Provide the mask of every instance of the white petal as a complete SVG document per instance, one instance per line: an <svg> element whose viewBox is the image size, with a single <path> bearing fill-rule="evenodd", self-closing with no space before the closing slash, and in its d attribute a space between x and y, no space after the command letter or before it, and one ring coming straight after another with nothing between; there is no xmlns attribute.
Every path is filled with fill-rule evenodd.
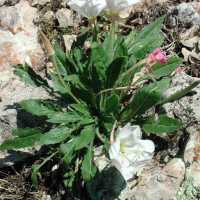
<svg viewBox="0 0 200 200"><path fill-rule="evenodd" d="M109 155L110 159L116 159L117 160L119 156L120 152L120 144L118 140L114 142L110 147L109 151Z"/></svg>
<svg viewBox="0 0 200 200"><path fill-rule="evenodd" d="M95 17L99 15L106 6L106 4L105 0L70 0L68 3L68 4L70 7L81 15L89 18L90 17Z"/></svg>
<svg viewBox="0 0 200 200"><path fill-rule="evenodd" d="M107 4L107 10L109 10L111 12L118 12L123 10L130 6L131 6L141 1L142 0L106 0Z"/></svg>
<svg viewBox="0 0 200 200"><path fill-rule="evenodd" d="M131 146L134 145L135 142L142 137L142 133L140 127L141 126L134 125L136 126L131 126L130 123L129 123L124 126L124 127L119 129L118 133L117 138L118 139L125 145Z"/></svg>
<svg viewBox="0 0 200 200"><path fill-rule="evenodd" d="M155 146L153 142L154 141L148 140L139 140L138 143L142 146L143 150L144 151L148 153L153 153L155 150Z"/></svg>

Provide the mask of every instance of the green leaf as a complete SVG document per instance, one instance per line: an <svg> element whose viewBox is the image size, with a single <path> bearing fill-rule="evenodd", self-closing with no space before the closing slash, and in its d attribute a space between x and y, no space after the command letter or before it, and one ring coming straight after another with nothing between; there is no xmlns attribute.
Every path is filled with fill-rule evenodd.
<svg viewBox="0 0 200 200"><path fill-rule="evenodd" d="M56 72L59 73L60 73L61 77L64 77L68 75L67 71L65 67L65 62L64 65L60 59L59 61L59 59L56 55L52 58L54 59L54 65L56 69Z"/></svg>
<svg viewBox="0 0 200 200"><path fill-rule="evenodd" d="M27 66L26 69L22 66L16 66L18 67L14 70L15 76L16 74L19 78L20 77L21 80L27 84L34 86L38 86L37 85L30 75L27 71Z"/></svg>
<svg viewBox="0 0 200 200"><path fill-rule="evenodd" d="M104 77L107 64L107 55L103 48L99 44L95 42L94 44L93 42L91 49L92 47L91 52L92 50L91 59L92 63L95 65L96 69L101 76L102 77Z"/></svg>
<svg viewBox="0 0 200 200"><path fill-rule="evenodd" d="M66 63L66 55L62 48L61 48L59 44L55 43L54 46L54 51L56 56L60 61L62 64L63 65L67 64Z"/></svg>
<svg viewBox="0 0 200 200"><path fill-rule="evenodd" d="M71 104L70 107L79 114L89 117L90 117L90 114L88 109L89 109L86 104L82 103L78 103L80 104Z"/></svg>
<svg viewBox="0 0 200 200"><path fill-rule="evenodd" d="M157 118L151 118L145 121L143 125L143 128L146 133L160 134L165 133L170 133L174 132L182 127L182 123L175 119L167 117L169 116L163 115L161 115Z"/></svg>
<svg viewBox="0 0 200 200"><path fill-rule="evenodd" d="M117 80L123 68L126 63L126 57L118 57L120 58L116 58L109 66L106 72L106 88L110 88L114 87L115 83Z"/></svg>
<svg viewBox="0 0 200 200"><path fill-rule="evenodd" d="M122 119L126 120L124 121L129 121L135 116L141 115L145 113L145 112L153 106L157 104L162 98L163 93L169 86L169 79L163 79L163 80L153 83L147 86L145 86L136 93L131 102L127 107L122 114Z"/></svg>
<svg viewBox="0 0 200 200"><path fill-rule="evenodd" d="M83 176L84 181L88 182L89 181L95 176L97 170L94 164L93 163L93 146L91 145L88 149L88 150L84 157L81 168L82 178Z"/></svg>
<svg viewBox="0 0 200 200"><path fill-rule="evenodd" d="M53 82L53 84L54 90L62 94L69 94L70 90L71 91L69 86L67 86L67 88L64 86L62 82L56 74L51 73L50 75Z"/></svg>
<svg viewBox="0 0 200 200"><path fill-rule="evenodd" d="M182 62L182 61L178 56L174 56L170 58L166 64L158 64L154 65L152 69L154 77L157 79L161 78L161 77L170 75Z"/></svg>
<svg viewBox="0 0 200 200"><path fill-rule="evenodd" d="M118 111L119 107L118 109L119 101L119 97L115 94L114 94L110 96L106 99L105 106L105 111L108 113L113 113L117 111Z"/></svg>
<svg viewBox="0 0 200 200"><path fill-rule="evenodd" d="M112 34L108 33L105 34L105 39L102 45L102 46L104 50L107 54L107 63L109 64L114 60L119 57L127 56L128 54L127 50L127 46L124 42L124 37L116 34L113 36ZM115 33L117 31L116 29Z"/></svg>
<svg viewBox="0 0 200 200"><path fill-rule="evenodd" d="M81 88L86 89L82 82L81 81L78 75L74 74L73 75L69 75L64 78L64 80L70 83L74 86L78 88Z"/></svg>
<svg viewBox="0 0 200 200"><path fill-rule="evenodd" d="M44 134L40 137L40 139L38 143L41 145L45 145L56 144L64 141L68 138L69 138L73 130L74 129L70 129L66 127L62 127L60 128L56 128L52 129L48 132Z"/></svg>
<svg viewBox="0 0 200 200"><path fill-rule="evenodd" d="M95 131L93 126L86 126L81 132L80 136L73 137L70 141L61 145L60 146L60 152L65 155L64 156L63 160L67 163L72 162L70 161L74 158L73 157L74 152L80 150L84 148L88 148L88 146L94 139L95 135Z"/></svg>
<svg viewBox="0 0 200 200"><path fill-rule="evenodd" d="M38 185L38 176L41 176L40 172L40 168L41 166L36 164L34 165L32 165L32 169L31 178L33 184L36 188Z"/></svg>
<svg viewBox="0 0 200 200"><path fill-rule="evenodd" d="M26 64L24 65L17 65L14 71L15 75L17 75L21 80L27 84L34 86L40 87L41 86L48 90L52 90L49 86L47 81L44 79L39 75L35 73L33 69Z"/></svg>
<svg viewBox="0 0 200 200"><path fill-rule="evenodd" d="M135 36L134 34L130 34L130 38L131 36L133 38L132 42L130 42L131 40L128 36L125 42L128 48L129 55L130 55L134 54L137 59L141 59L145 58L147 54L154 50L156 48L161 46L164 40L163 36L161 34L161 29L163 22L164 18L162 17L161 17L154 22L147 26Z"/></svg>
<svg viewBox="0 0 200 200"><path fill-rule="evenodd" d="M95 130L93 126L89 126L85 127L81 132L79 137L78 135L77 138L75 150L78 150L88 147L89 144L94 140L95 134Z"/></svg>
<svg viewBox="0 0 200 200"><path fill-rule="evenodd" d="M66 164L69 164L73 158L73 155L75 151L75 148L77 140L78 139L74 138L72 139L66 143L60 145L60 151L63 155L64 153L64 155L63 159Z"/></svg>
<svg viewBox="0 0 200 200"><path fill-rule="evenodd" d="M85 125L83 124L88 124L93 122L93 119L88 115L83 115L82 113L82 115L75 112L58 112L53 115L49 116L49 119L47 121L51 123L60 124L68 124L77 123L81 124Z"/></svg>
<svg viewBox="0 0 200 200"><path fill-rule="evenodd" d="M19 129L14 129L12 130L12 134L13 136L17 136L20 137L20 138L29 136L39 134L41 133L41 130L34 128L17 128Z"/></svg>
<svg viewBox="0 0 200 200"><path fill-rule="evenodd" d="M58 112L53 115L51 115L47 121L51 123L60 124L64 124L75 123L81 120L82 119L81 116L76 114L77 113L71 112Z"/></svg>
<svg viewBox="0 0 200 200"><path fill-rule="evenodd" d="M190 85L184 89L177 92L170 96L166 98L165 98L158 103L160 105L162 105L166 103L172 102L181 98L188 94L193 89L200 84L200 81L196 81L194 82Z"/></svg>
<svg viewBox="0 0 200 200"><path fill-rule="evenodd" d="M39 132L35 133L33 131L33 135L29 135L22 137L18 137L11 139L9 139L3 142L0 146L0 150L10 150L23 148L30 147L34 146L40 139L42 135L42 133L37 133Z"/></svg>
<svg viewBox="0 0 200 200"><path fill-rule="evenodd" d="M41 101L42 100L35 100L31 99L29 100L25 100L20 102L20 106L26 111L33 114L33 115L40 116L47 116L52 115L56 112L55 111L52 107L52 105Z"/></svg>

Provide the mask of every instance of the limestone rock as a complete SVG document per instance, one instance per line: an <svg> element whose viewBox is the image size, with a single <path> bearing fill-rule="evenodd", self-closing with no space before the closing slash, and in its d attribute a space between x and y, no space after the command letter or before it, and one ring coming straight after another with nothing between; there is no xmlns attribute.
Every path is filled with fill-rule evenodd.
<svg viewBox="0 0 200 200"><path fill-rule="evenodd" d="M32 2L32 6L41 5L39 6L44 6L46 4L51 2L51 0L33 0Z"/></svg>
<svg viewBox="0 0 200 200"><path fill-rule="evenodd" d="M185 3L186 2L179 4L176 6L172 7L169 11L170 15L169 16L169 25L173 26L177 26L176 25L178 22L179 26L185 27L185 28L194 26L195 25L200 25L200 4L197 2L191 2Z"/></svg>
<svg viewBox="0 0 200 200"><path fill-rule="evenodd" d="M181 120L185 125L188 125L193 123L200 124L200 100L199 102L200 96L200 85L199 85L195 88L194 88L191 95L188 95L178 100L171 103L168 103L163 106L169 116L175 116ZM171 87L166 91L165 95L168 96L174 94L174 93L183 89L188 86L195 81L200 80L199 78L195 78L188 75L183 72L182 73L178 73L173 77Z"/></svg>
<svg viewBox="0 0 200 200"><path fill-rule="evenodd" d="M184 160L187 165L186 173L186 177L187 179L191 179L193 182L194 186L196 186L200 187L200 132L194 127L190 127L186 129L189 135L189 139L184 152Z"/></svg>
<svg viewBox="0 0 200 200"><path fill-rule="evenodd" d="M56 16L58 20L60 27L65 28L70 27L68 26L72 26L74 25L73 12L70 10L66 8L61 8L63 9L59 9L56 13Z"/></svg>
<svg viewBox="0 0 200 200"><path fill-rule="evenodd" d="M0 6L3 6L6 1L7 0L0 0Z"/></svg>
<svg viewBox="0 0 200 200"><path fill-rule="evenodd" d="M189 138L185 148L184 155L184 160L186 164L191 164L195 161L200 160L200 132L194 127L190 127L186 129L187 133L189 134Z"/></svg>
<svg viewBox="0 0 200 200"><path fill-rule="evenodd" d="M181 4L177 6L178 14L178 20L184 24L186 25L190 25L190 24L194 25L198 24L199 26L200 22L200 17L198 13L196 12L194 3L181 3Z"/></svg>
<svg viewBox="0 0 200 200"><path fill-rule="evenodd" d="M44 54L42 49L38 41L37 31L38 31L37 27L33 23L34 18L37 16L37 9L31 7L27 1L22 0L14 6L6 7L7 6L0 7L0 66L0 72L4 69L8 68L12 65L27 63L35 69L40 69L43 65Z"/></svg>
<svg viewBox="0 0 200 200"><path fill-rule="evenodd" d="M170 200L174 198L184 178L185 172L185 167L184 163L181 159L177 158L175 158L170 161L164 168L157 166L155 166L149 169L150 170L145 170L139 179L139 180L136 186L134 187L131 182L129 183L127 187L122 193L120 197L121 200L127 199L128 200Z"/></svg>
<svg viewBox="0 0 200 200"><path fill-rule="evenodd" d="M47 11L42 17L42 21L46 23L47 24L53 24L53 22L55 18L54 12L52 11Z"/></svg>

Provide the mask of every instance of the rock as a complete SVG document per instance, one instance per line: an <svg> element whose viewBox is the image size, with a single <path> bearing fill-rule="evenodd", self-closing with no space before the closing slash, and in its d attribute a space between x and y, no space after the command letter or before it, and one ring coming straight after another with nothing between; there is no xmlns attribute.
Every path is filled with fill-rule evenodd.
<svg viewBox="0 0 200 200"><path fill-rule="evenodd" d="M33 0L32 2L32 6L41 5L39 6L44 6L46 4L51 2L51 0Z"/></svg>
<svg viewBox="0 0 200 200"><path fill-rule="evenodd" d="M172 7L172 9L168 12L170 13L169 18L169 24L172 26L174 26L174 22L178 20L178 24L184 27L190 27L194 25L200 25L200 12L199 12L195 9L199 7L199 3L197 2L190 3L192 2L188 3L183 3L176 5L178 6ZM176 19L178 19L177 20L173 20Z"/></svg>
<svg viewBox="0 0 200 200"><path fill-rule="evenodd" d="M186 146L184 153L184 160L187 165L186 174L186 179L191 179L194 185L200 187L200 133L198 129L193 126L191 127L187 128L186 132L187 131L189 135L189 139Z"/></svg>
<svg viewBox="0 0 200 200"><path fill-rule="evenodd" d="M190 166L193 162L198 160L198 157L200 161L200 132L194 127L188 127L186 130L189 135L189 138L185 148L184 155L184 161L186 164L190 164Z"/></svg>
<svg viewBox="0 0 200 200"><path fill-rule="evenodd" d="M195 123L196 125L200 124L200 85L197 86L197 87L192 90L192 95L188 95L178 100L171 103L168 103L163 106L166 112L169 116L175 116L181 120L184 124L186 126L190 124L194 124ZM177 73L172 79L172 83L170 88L166 91L165 95L168 96L172 95L174 93L183 89L195 81L200 80L199 78L195 78L188 75L183 72L181 73Z"/></svg>
<svg viewBox="0 0 200 200"><path fill-rule="evenodd" d="M185 171L185 167L184 163L181 159L177 158L175 158L170 161L164 168L158 167L160 166L155 166L144 171L139 178L137 185L134 187L131 182L129 182L127 187L122 193L120 196L121 200L127 199L128 200L170 200L174 198L181 184L184 179Z"/></svg>
<svg viewBox="0 0 200 200"><path fill-rule="evenodd" d="M179 22L180 22L186 25L199 25L200 23L200 17L199 15L196 11L194 7L195 7L195 4L193 3L182 3L180 4L176 7L178 11L178 18Z"/></svg>
<svg viewBox="0 0 200 200"><path fill-rule="evenodd" d="M66 7L67 4L69 0L62 0L61 3L62 7Z"/></svg>
<svg viewBox="0 0 200 200"><path fill-rule="evenodd" d="M0 7L0 66L0 72L4 69L9 68L11 65L22 64L26 62L30 65L37 70L41 69L43 67L44 55L43 51L38 41L38 37L37 35L38 29L33 23L34 18L37 16L37 9L31 7L27 1L22 0L14 6L6 7L7 6Z"/></svg>
<svg viewBox="0 0 200 200"><path fill-rule="evenodd" d="M194 185L194 186L199 187L200 187L200 160L193 162L191 166L186 169L186 179L192 179L192 181Z"/></svg>
<svg viewBox="0 0 200 200"><path fill-rule="evenodd" d="M188 179L184 181L181 187L177 193L176 198L172 199L175 200L195 200L199 199L200 191L200 187L195 187L192 181L192 179Z"/></svg>
<svg viewBox="0 0 200 200"><path fill-rule="evenodd" d="M44 191L41 198L41 200L52 200L51 196L46 194Z"/></svg>
<svg viewBox="0 0 200 200"><path fill-rule="evenodd" d="M74 41L76 40L77 36L75 35L63 35L64 42L65 46L66 52L69 52L70 51Z"/></svg>
<svg viewBox="0 0 200 200"><path fill-rule="evenodd" d="M94 155L94 162L96 166L100 172L105 168L110 165L110 161L105 155L103 151L103 146L98 146L100 147L95 148Z"/></svg>
<svg viewBox="0 0 200 200"><path fill-rule="evenodd" d="M54 12L52 11L47 11L42 17L42 21L46 23L47 24L53 24L53 22L55 18Z"/></svg>
<svg viewBox="0 0 200 200"><path fill-rule="evenodd" d="M74 19L73 12L70 10L66 8L61 8L63 9L60 9L56 12L56 16L58 20L60 27L65 28L69 27L70 26L74 26Z"/></svg>
<svg viewBox="0 0 200 200"><path fill-rule="evenodd" d="M6 1L7 0L0 0L0 6L3 6Z"/></svg>

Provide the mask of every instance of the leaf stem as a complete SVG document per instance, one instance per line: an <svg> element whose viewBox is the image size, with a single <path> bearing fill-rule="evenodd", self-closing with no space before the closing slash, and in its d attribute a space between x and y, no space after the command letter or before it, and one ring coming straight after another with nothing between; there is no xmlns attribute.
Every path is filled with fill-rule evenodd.
<svg viewBox="0 0 200 200"><path fill-rule="evenodd" d="M54 66L55 66L58 76L59 79L63 86L67 91L72 98L78 103L80 103L80 102L71 91L68 90L68 86L65 83L65 82L62 77L58 68L55 52L49 40L46 36L41 30L39 33L41 37L41 39L47 52L47 54L52 61Z"/></svg>
<svg viewBox="0 0 200 200"><path fill-rule="evenodd" d="M113 144L115 140L115 133L118 125L118 121L116 120L113 125L110 136L110 144Z"/></svg>
<svg viewBox="0 0 200 200"><path fill-rule="evenodd" d="M99 128L96 129L96 134L99 140L104 144L105 142L105 140L102 135L99 131Z"/></svg>

